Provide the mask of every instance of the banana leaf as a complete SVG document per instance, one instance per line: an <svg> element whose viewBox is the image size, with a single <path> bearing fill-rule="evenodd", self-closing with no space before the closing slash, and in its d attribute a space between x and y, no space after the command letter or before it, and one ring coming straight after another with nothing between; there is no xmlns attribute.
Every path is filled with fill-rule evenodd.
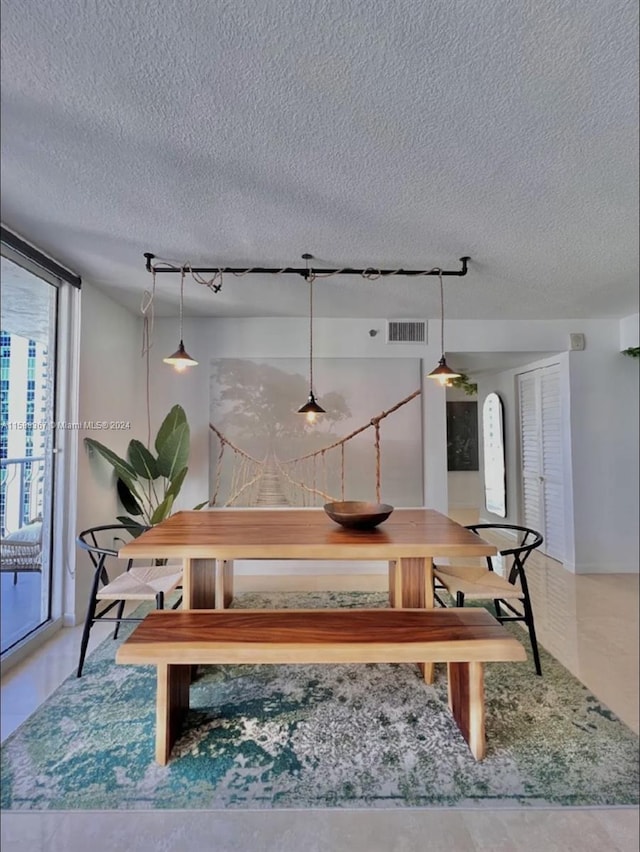
<svg viewBox="0 0 640 852"><path fill-rule="evenodd" d="M154 480L159 477L157 462L153 455L149 451L141 441L134 439L129 442L128 453L128 458L131 465L139 477L149 480Z"/></svg>
<svg viewBox="0 0 640 852"><path fill-rule="evenodd" d="M174 499L173 495L167 495L161 503L156 508L152 514L150 520L151 525L154 526L162 521L170 514Z"/></svg>
<svg viewBox="0 0 640 852"><path fill-rule="evenodd" d="M155 441L155 446L156 452L160 455L166 442L175 431L181 426L187 423L186 414L180 405L174 405L165 418L158 431Z"/></svg>
<svg viewBox="0 0 640 852"><path fill-rule="evenodd" d="M189 425L185 422L180 425L168 436L161 446L158 457L158 470L161 475L173 481L182 469L187 466L189 454L190 436Z"/></svg>
<svg viewBox="0 0 640 852"><path fill-rule="evenodd" d="M184 466L171 480L170 485L166 493L167 495L171 494L174 498L178 496L185 478L188 472L188 467Z"/></svg>
<svg viewBox="0 0 640 852"><path fill-rule="evenodd" d="M125 511L132 515L139 516L143 514L143 510L126 483L122 479L118 478L117 483L117 489L118 497Z"/></svg>
<svg viewBox="0 0 640 852"><path fill-rule="evenodd" d="M95 451L105 459L114 469L118 477L124 481L134 495L136 495L135 484L138 477L136 472L130 464L104 445L94 439L86 438L84 440L86 446Z"/></svg>

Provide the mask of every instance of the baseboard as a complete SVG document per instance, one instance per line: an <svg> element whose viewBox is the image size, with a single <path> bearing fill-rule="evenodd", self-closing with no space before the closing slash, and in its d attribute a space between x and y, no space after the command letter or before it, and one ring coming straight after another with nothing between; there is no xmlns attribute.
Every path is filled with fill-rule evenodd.
<svg viewBox="0 0 640 852"><path fill-rule="evenodd" d="M575 574L636 574L640 573L640 569L638 564L628 563L607 563L605 568L602 562L597 563L581 563L574 566L565 563L563 567Z"/></svg>

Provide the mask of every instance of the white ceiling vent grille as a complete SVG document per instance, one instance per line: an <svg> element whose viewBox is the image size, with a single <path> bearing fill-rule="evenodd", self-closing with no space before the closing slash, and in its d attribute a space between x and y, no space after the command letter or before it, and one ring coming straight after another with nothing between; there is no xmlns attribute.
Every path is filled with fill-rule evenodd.
<svg viewBox="0 0 640 852"><path fill-rule="evenodd" d="M387 343L426 343L427 333L427 325L425 320L387 320Z"/></svg>

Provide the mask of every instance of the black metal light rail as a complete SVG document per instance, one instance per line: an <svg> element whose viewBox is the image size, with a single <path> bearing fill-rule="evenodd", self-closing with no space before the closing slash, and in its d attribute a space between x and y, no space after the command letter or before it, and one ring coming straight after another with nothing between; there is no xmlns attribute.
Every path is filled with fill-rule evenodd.
<svg viewBox="0 0 640 852"><path fill-rule="evenodd" d="M362 276L366 278L373 278L398 275L405 276L419 276L436 275L461 277L467 275L469 256L460 257L461 268L457 270L446 270L435 267L430 269L419 270L397 269L379 269L374 267L362 268L352 268L348 267L331 269L321 268L310 269L308 265L302 268L298 267L271 268L265 267L196 267L186 264L182 267L169 264L165 261L160 261L163 265L154 266L152 262L156 257L153 253L145 252L147 272L162 273L180 273L185 270L192 273L205 274L227 273L236 275L251 274L297 274L307 279L313 270L316 277L340 275ZM308 263L314 259L313 255L306 253L301 256Z"/></svg>

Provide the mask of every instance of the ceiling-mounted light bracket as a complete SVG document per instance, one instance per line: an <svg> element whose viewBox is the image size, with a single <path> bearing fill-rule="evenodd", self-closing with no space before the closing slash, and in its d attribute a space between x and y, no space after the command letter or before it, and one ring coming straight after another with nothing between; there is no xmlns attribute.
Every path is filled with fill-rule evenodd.
<svg viewBox="0 0 640 852"><path fill-rule="evenodd" d="M145 252L146 264L146 271L158 273L180 273L183 268L192 273L203 274L226 273L235 275L254 274L297 274L307 279L310 273L308 266L303 268L295 267L276 268L260 267L192 267L188 263L178 267L163 260L159 266L153 266L152 261L157 257L153 253ZM436 275L462 277L467 274L470 256L464 256L459 259L462 267L458 270L442 270L438 268L422 269L380 269L375 267L355 268L348 267L329 269L320 268L315 270L316 275L323 276L342 275L361 276L367 278L394 276L431 276ZM306 260L314 259L312 254L304 253L301 257Z"/></svg>
<svg viewBox="0 0 640 852"><path fill-rule="evenodd" d="M308 262L313 259L313 255L307 252L306 252L301 255L302 259L306 261L306 267L301 273L305 280L309 280L309 277L311 273Z"/></svg>

